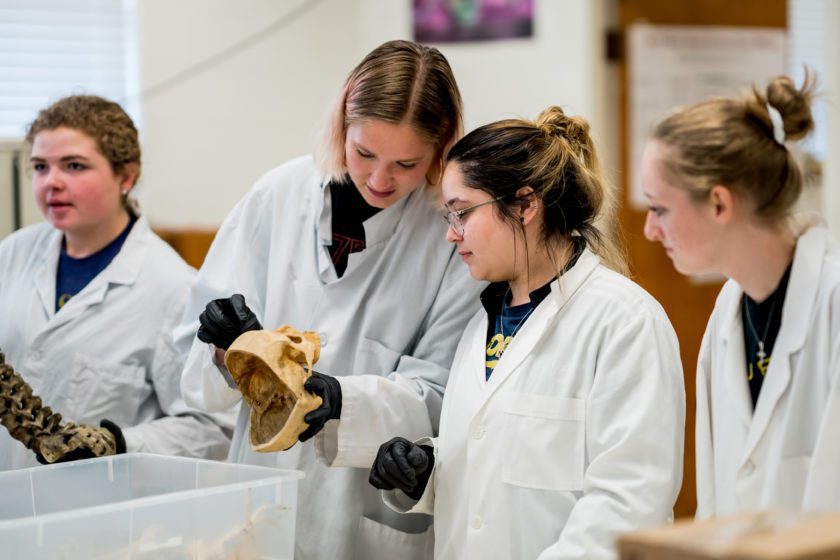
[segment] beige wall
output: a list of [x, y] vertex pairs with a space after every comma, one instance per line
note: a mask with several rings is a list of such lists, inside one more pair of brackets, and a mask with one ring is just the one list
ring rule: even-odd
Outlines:
[[[257, 177], [279, 162], [311, 150], [315, 133], [327, 106], [351, 68], [370, 50], [385, 40], [411, 37], [411, 0], [325, 0], [292, 25], [216, 67], [158, 95], [142, 100], [144, 167], [141, 197], [146, 213], [155, 224], [172, 227], [217, 226]], [[549, 104], [558, 104], [593, 121], [596, 137], [604, 139], [612, 126], [605, 122], [606, 66], [601, 52], [603, 3], [586, 0], [537, 1], [534, 39], [486, 43], [437, 45], [451, 62], [464, 97], [467, 130], [490, 121], [517, 115], [532, 117]], [[264, 0], [216, 1], [200, 0], [144, 0], [137, 3], [140, 17], [141, 84], [146, 90], [277, 20], [300, 2]]]
[[[144, 165], [140, 196], [146, 213], [155, 224], [170, 226], [217, 226], [235, 203], [261, 174], [281, 161], [311, 150], [315, 130], [329, 101], [353, 63], [363, 54], [356, 34], [354, 1], [326, 0], [285, 29], [212, 68], [142, 101]], [[145, 0], [138, 3], [142, 88], [152, 88], [212, 54], [219, 53], [284, 16], [300, 2], [265, 0], [178, 0]]]

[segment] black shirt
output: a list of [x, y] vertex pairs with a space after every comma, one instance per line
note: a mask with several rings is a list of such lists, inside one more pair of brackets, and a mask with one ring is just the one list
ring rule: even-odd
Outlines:
[[781, 324], [782, 312], [791, 269], [789, 264], [775, 291], [762, 302], [757, 303], [744, 293], [742, 303], [742, 319], [747, 370], [746, 374], [750, 389], [754, 409], [759, 396], [763, 381], [770, 364], [770, 358]]
[[381, 209], [368, 205], [353, 182], [347, 177], [340, 181], [334, 181], [329, 184], [332, 213], [332, 243], [329, 250], [337, 275], [341, 277], [346, 270], [349, 254], [362, 251], [365, 247], [365, 233], [363, 222], [377, 213]]

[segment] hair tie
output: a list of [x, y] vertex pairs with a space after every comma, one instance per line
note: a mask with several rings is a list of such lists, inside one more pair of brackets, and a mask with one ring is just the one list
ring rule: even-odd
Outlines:
[[786, 137], [784, 127], [783, 119], [778, 109], [777, 109], [768, 102], [766, 104], [766, 108], [772, 124], [773, 130], [773, 137], [776, 143], [784, 147]]

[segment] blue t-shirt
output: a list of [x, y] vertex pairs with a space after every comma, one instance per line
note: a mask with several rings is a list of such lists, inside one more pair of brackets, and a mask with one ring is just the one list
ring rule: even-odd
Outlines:
[[120, 235], [99, 251], [86, 257], [77, 259], [68, 255], [63, 241], [59, 259], [56, 282], [56, 294], [55, 311], [58, 312], [70, 299], [81, 291], [94, 278], [109, 265], [115, 256], [119, 253], [137, 218], [131, 214], [128, 224]]
[[501, 312], [496, 316], [494, 333], [489, 339], [486, 348], [486, 379], [489, 379], [502, 354], [506, 349], [519, 329], [535, 308], [534, 302], [530, 301], [526, 303], [514, 306], [508, 306], [507, 302], [502, 303]]
[[[544, 285], [529, 293], [529, 302], [514, 306], [508, 306], [508, 301], [510, 294], [510, 288], [508, 282], [501, 282], [491, 283], [482, 293], [480, 297], [482, 305], [487, 313], [488, 321], [485, 367], [486, 381], [490, 378], [500, 358], [527, 319], [551, 291], [551, 283], [553, 279]], [[565, 273], [573, 267], [582, 253], [586, 245], [584, 239], [575, 235], [572, 239], [574, 252], [561, 273]]]

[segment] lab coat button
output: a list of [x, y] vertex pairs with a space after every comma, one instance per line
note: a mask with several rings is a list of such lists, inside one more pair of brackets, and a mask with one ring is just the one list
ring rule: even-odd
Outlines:
[[42, 352], [36, 350], [31, 353], [31, 358], [35, 361], [40, 361], [43, 356]]
[[473, 438], [477, 440], [480, 439], [484, 436], [486, 430], [485, 430], [484, 426], [477, 426], [473, 433]]
[[328, 345], [329, 338], [327, 334], [322, 332], [320, 332], [316, 334], [318, 334], [320, 342], [320, 347], [324, 347]]
[[751, 461], [747, 461], [743, 468], [743, 471], [745, 475], [749, 475], [753, 473], [755, 469], [755, 464]]
[[477, 530], [481, 528], [483, 523], [482, 518], [480, 515], [474, 515], [471, 521], [471, 525], [474, 530]]

